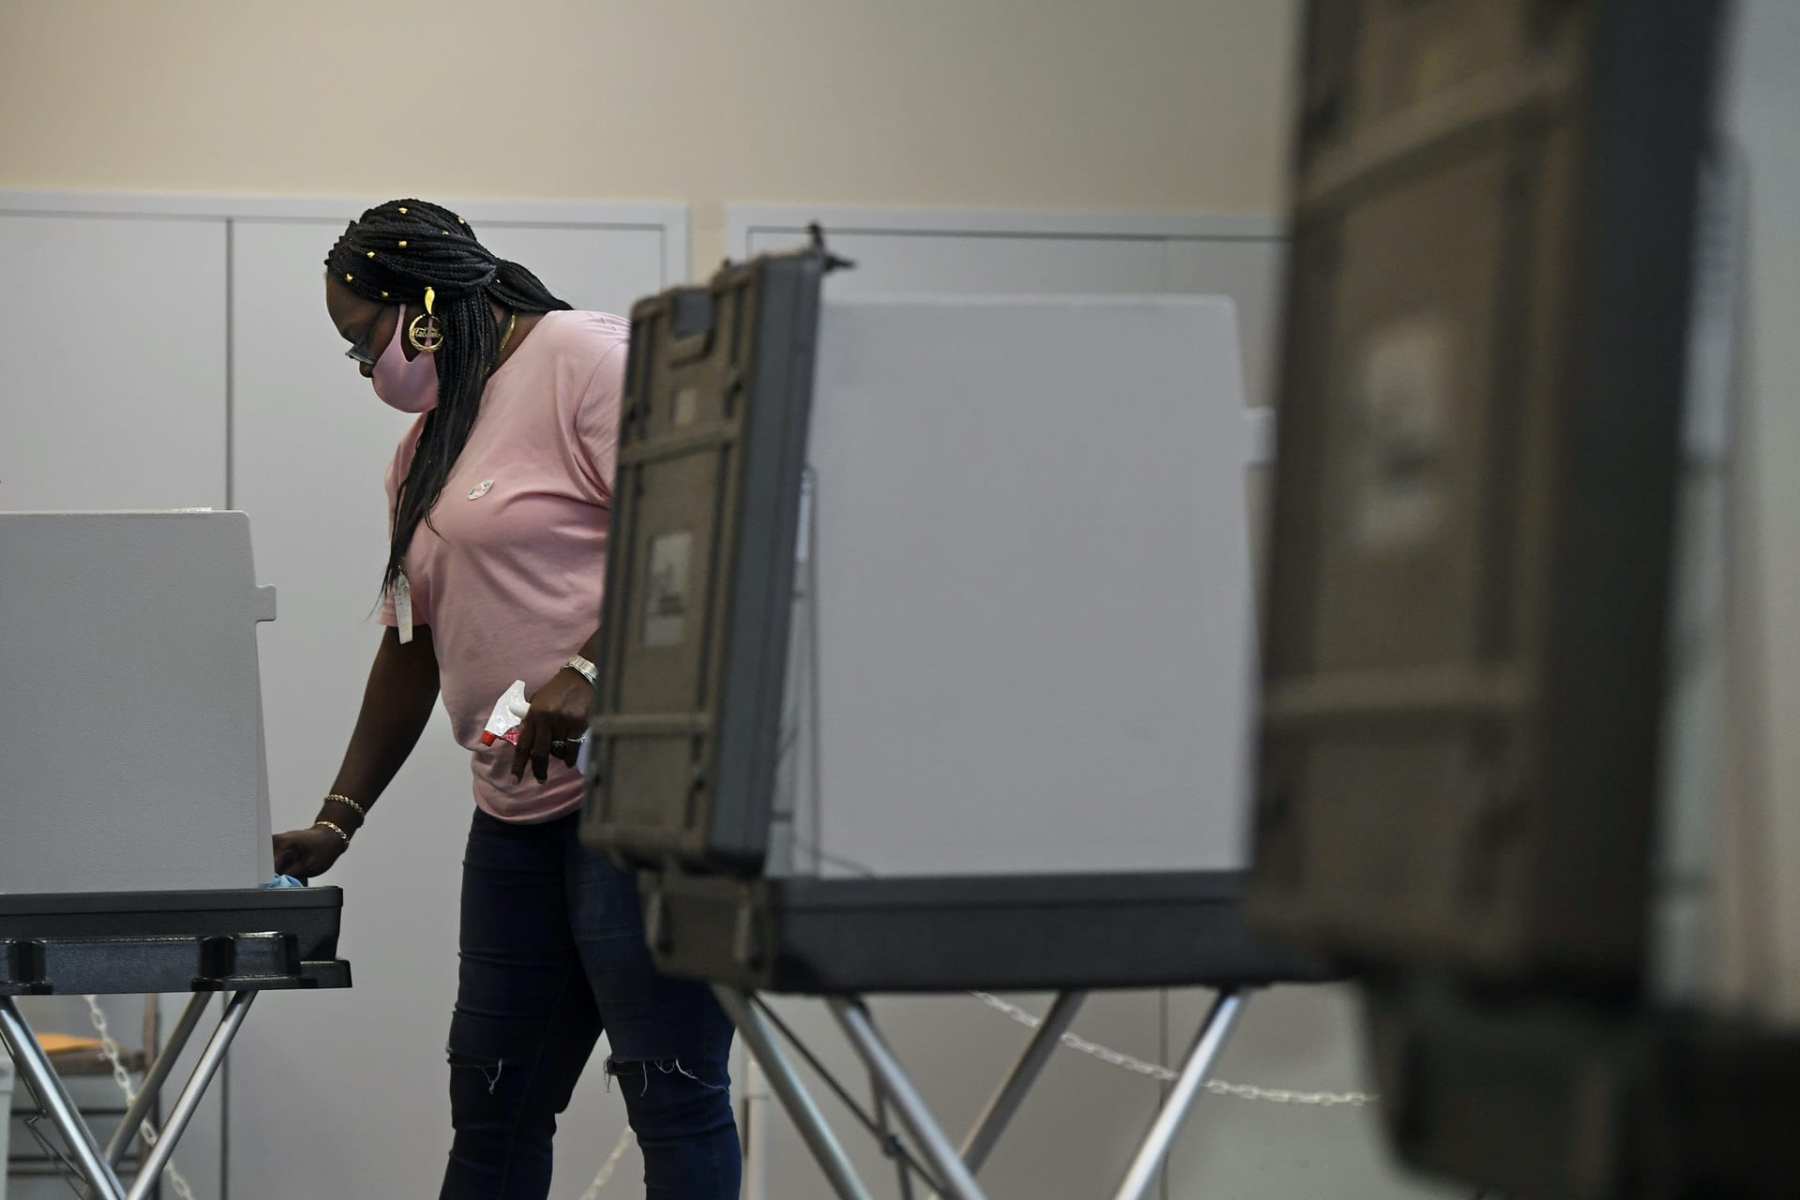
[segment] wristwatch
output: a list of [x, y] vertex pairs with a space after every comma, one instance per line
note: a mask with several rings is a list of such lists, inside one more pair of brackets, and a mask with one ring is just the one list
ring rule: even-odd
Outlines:
[[578, 654], [573, 656], [565, 663], [565, 667], [574, 670], [588, 681], [592, 685], [597, 685], [597, 669], [594, 663]]

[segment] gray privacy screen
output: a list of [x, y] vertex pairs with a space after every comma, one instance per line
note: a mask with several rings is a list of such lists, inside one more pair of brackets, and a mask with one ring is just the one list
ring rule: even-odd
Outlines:
[[0, 513], [0, 727], [11, 748], [0, 796], [0, 893], [61, 893], [256, 887], [270, 875], [270, 831], [255, 623], [274, 618], [274, 591], [255, 587], [248, 519], [241, 512], [188, 513]]
[[1244, 864], [1248, 701], [1253, 658], [1241, 381], [1232, 305], [1222, 298], [987, 298], [939, 297], [829, 299], [823, 309], [809, 453], [809, 489], [777, 791], [778, 833], [771, 873], [957, 876], [1232, 868]]

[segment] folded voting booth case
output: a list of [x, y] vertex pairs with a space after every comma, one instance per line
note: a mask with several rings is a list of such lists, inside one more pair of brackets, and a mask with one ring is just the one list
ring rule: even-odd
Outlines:
[[1363, 1009], [1390, 1145], [1404, 1161], [1511, 1195], [1646, 1199], [1794, 1195], [1800, 1164], [1789, 1099], [1800, 1084], [1800, 1035], [1751, 1014], [1774, 984], [1750, 971], [1769, 895], [1752, 875], [1761, 823], [1733, 744], [1756, 710], [1735, 708], [1736, 666], [1734, 412], [1746, 230], [1741, 157], [1718, 132], [1731, 6], [1723, 0], [1455, 0], [1418, 6], [1314, 0], [1306, 6], [1293, 157], [1292, 237], [1264, 652], [1252, 916], [1258, 928], [1373, 967]]
[[[818, 248], [724, 269], [708, 288], [667, 292], [635, 307], [584, 838], [642, 872], [648, 939], [662, 969], [711, 981], [840, 1196], [868, 1195], [781, 1048], [758, 991], [823, 995], [911, 1135], [931, 1184], [946, 1196], [980, 1197], [976, 1174], [1088, 990], [1182, 984], [1216, 986], [1221, 996], [1118, 1194], [1143, 1195], [1251, 986], [1327, 977], [1320, 964], [1253, 939], [1240, 919], [1251, 594], [1243, 493], [1241, 400], [1230, 303], [1209, 298], [1063, 299], [904, 298], [820, 303], [828, 258]], [[959, 1149], [943, 1132], [870, 1019], [861, 992], [1051, 989], [1061, 998], [977, 1127]]]
[[[97, 1198], [141, 1200], [154, 1186], [260, 991], [349, 987], [349, 965], [336, 957], [342, 894], [335, 888], [262, 890], [272, 871], [255, 625], [274, 618], [274, 593], [254, 586], [248, 522], [242, 513], [0, 513], [0, 679], [0, 723], [33, 754], [14, 757], [4, 795], [5, 835], [0, 841], [0, 1033], [20, 1077], [66, 1141], [68, 1157]], [[192, 998], [115, 1134], [102, 1146], [87, 1126], [15, 1002], [20, 995], [192, 993]], [[227, 997], [219, 1023], [129, 1189], [116, 1173], [157, 1093], [217, 993]]]

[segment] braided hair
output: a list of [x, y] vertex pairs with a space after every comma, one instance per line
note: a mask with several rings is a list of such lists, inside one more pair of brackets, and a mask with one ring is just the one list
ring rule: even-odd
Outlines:
[[490, 302], [525, 316], [570, 308], [525, 267], [498, 257], [482, 246], [467, 223], [444, 207], [415, 199], [398, 199], [370, 209], [348, 225], [325, 260], [329, 276], [363, 299], [424, 309], [426, 288], [435, 291], [432, 307], [444, 334], [435, 356], [440, 402], [425, 418], [411, 465], [395, 494], [389, 555], [383, 578], [383, 589], [392, 587], [403, 572], [405, 557], [419, 523], [426, 523], [475, 424], [485, 383], [498, 364], [501, 336]]

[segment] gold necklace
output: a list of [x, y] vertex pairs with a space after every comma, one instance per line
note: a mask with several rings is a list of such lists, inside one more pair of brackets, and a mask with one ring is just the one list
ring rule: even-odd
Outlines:
[[510, 312], [508, 323], [504, 333], [497, 353], [503, 354], [514, 331], [517, 321], [517, 312]]

